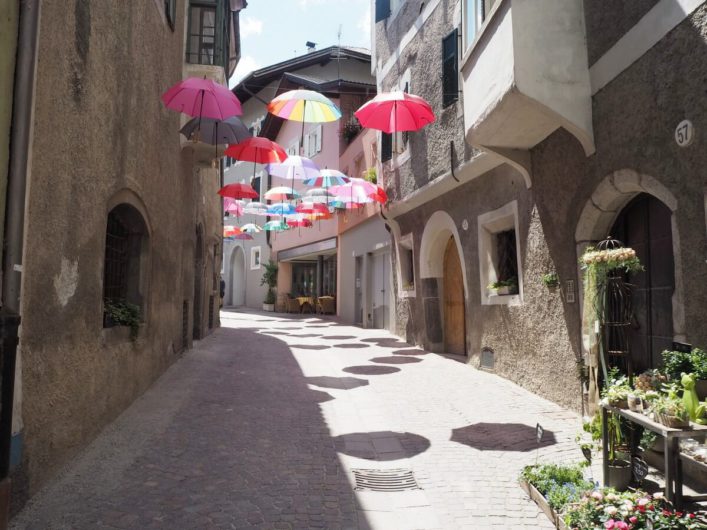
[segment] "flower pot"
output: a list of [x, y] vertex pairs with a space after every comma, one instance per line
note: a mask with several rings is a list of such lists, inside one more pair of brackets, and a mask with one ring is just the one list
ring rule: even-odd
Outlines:
[[505, 287], [499, 287], [496, 289], [496, 293], [499, 295], [508, 295], [510, 292], [510, 288], [507, 286], [503, 286]]
[[627, 409], [629, 408], [629, 404], [627, 399], [624, 399], [620, 400], [610, 401], [610, 405], [617, 408], [622, 409]]
[[270, 312], [274, 312], [274, 304], [269, 304], [263, 303], [263, 310], [266, 311]]
[[675, 416], [657, 413], [660, 423], [670, 428], [674, 428], [679, 429], [689, 427], [689, 420], [684, 420]]
[[643, 412], [643, 404], [642, 399], [638, 396], [632, 394], [628, 396], [627, 402], [629, 410], [640, 413]]
[[629, 462], [621, 460], [615, 460], [614, 462], [609, 464], [609, 472], [605, 486], [613, 488], [619, 491], [625, 491], [628, 487], [632, 477], [632, 471]]

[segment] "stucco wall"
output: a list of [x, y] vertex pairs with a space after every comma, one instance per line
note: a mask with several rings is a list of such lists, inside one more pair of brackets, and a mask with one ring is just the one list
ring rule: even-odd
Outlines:
[[[420, 279], [420, 261], [430, 258], [421, 254], [421, 241], [425, 226], [432, 214], [440, 210], [447, 212], [453, 220], [460, 237], [462, 265], [467, 287], [466, 310], [467, 350], [471, 364], [478, 365], [481, 348], [488, 347], [495, 351], [495, 371], [536, 393], [572, 409], [580, 408], [579, 387], [576, 377], [575, 362], [579, 352], [577, 326], [571, 326], [577, 319], [577, 304], [564, 304], [558, 292], [551, 292], [541, 282], [542, 275], [555, 269], [555, 263], [544, 241], [544, 224], [535, 206], [533, 193], [526, 189], [522, 176], [508, 166], [502, 166], [448, 193], [440, 196], [397, 219], [402, 235], [413, 233], [416, 297], [397, 301], [397, 327], [409, 341], [431, 347], [443, 338], [442, 279]], [[518, 217], [522, 279], [522, 304], [513, 306], [501, 305], [482, 305], [478, 240], [478, 216], [506, 205], [514, 200], [518, 200]], [[466, 231], [462, 225], [465, 219], [469, 223]]]
[[[34, 492], [154, 381], [182, 350], [182, 301], [189, 301], [188, 335], [191, 342], [197, 224], [202, 226], [204, 255], [197, 275], [204, 285], [202, 322], [207, 325], [209, 296], [213, 294], [213, 272], [221, 267], [213, 251], [220, 242], [220, 215], [217, 196], [218, 171], [193, 168], [190, 149], [180, 150], [179, 114], [165, 109], [159, 98], [165, 89], [182, 78], [184, 2], [179, 2], [176, 32], [170, 31], [154, 2], [87, 2], [79, 0], [70, 3], [46, 2], [42, 7], [37, 73], [34, 134], [28, 202], [24, 264], [21, 338], [24, 445], [22, 464], [15, 476], [19, 496]], [[135, 343], [119, 328], [102, 329], [103, 266], [108, 202], [119, 192], [144, 209], [151, 232], [145, 322]], [[51, 212], [52, 223], [47, 223], [47, 212]]]
[[[704, 261], [707, 250], [707, 235], [705, 229], [705, 192], [707, 180], [703, 169], [707, 163], [707, 139], [697, 131], [693, 145], [681, 149], [674, 140], [674, 130], [681, 120], [689, 118], [699, 131], [699, 124], [707, 123], [707, 108], [704, 104], [704, 80], [707, 76], [707, 66], [703, 60], [707, 38], [707, 4], [696, 11], [641, 58], [594, 96], [594, 118], [597, 153], [589, 158], [581, 156], [578, 144], [560, 130], [533, 151], [533, 188], [538, 201], [538, 209], [547, 229], [545, 234], [553, 257], [568, 273], [576, 264], [577, 255], [571, 243], [583, 208], [600, 184], [614, 172], [626, 169], [638, 175], [647, 175], [662, 185], [678, 201], [674, 217], [680, 251], [677, 259], [676, 281], [684, 284], [684, 339], [696, 345], [707, 345], [707, 322], [704, 318], [704, 310], [707, 305], [707, 272]], [[632, 191], [656, 192], [635, 185]], [[622, 199], [625, 204], [630, 198], [630, 193]]]

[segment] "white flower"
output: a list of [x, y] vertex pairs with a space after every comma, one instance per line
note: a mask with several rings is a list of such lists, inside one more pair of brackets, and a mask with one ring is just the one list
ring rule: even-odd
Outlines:
[[615, 515], [618, 511], [618, 509], [614, 506], [607, 506], [605, 510], [606, 513], [611, 516]]

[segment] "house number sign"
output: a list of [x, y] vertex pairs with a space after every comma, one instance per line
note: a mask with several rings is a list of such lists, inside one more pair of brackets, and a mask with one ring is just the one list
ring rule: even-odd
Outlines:
[[675, 140], [677, 144], [681, 147], [687, 147], [693, 142], [694, 138], [694, 128], [692, 122], [689, 120], [682, 120], [678, 125], [675, 131]]

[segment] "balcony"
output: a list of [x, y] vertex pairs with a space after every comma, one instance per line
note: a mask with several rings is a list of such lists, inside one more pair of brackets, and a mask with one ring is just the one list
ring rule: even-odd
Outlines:
[[587, 58], [582, 0], [502, 0], [489, 17], [463, 61], [461, 70], [464, 94], [465, 135], [471, 145], [502, 153], [506, 150], [526, 150], [532, 148], [560, 127], [564, 128], [577, 138], [587, 155], [595, 151], [592, 124], [592, 108], [590, 83]]

